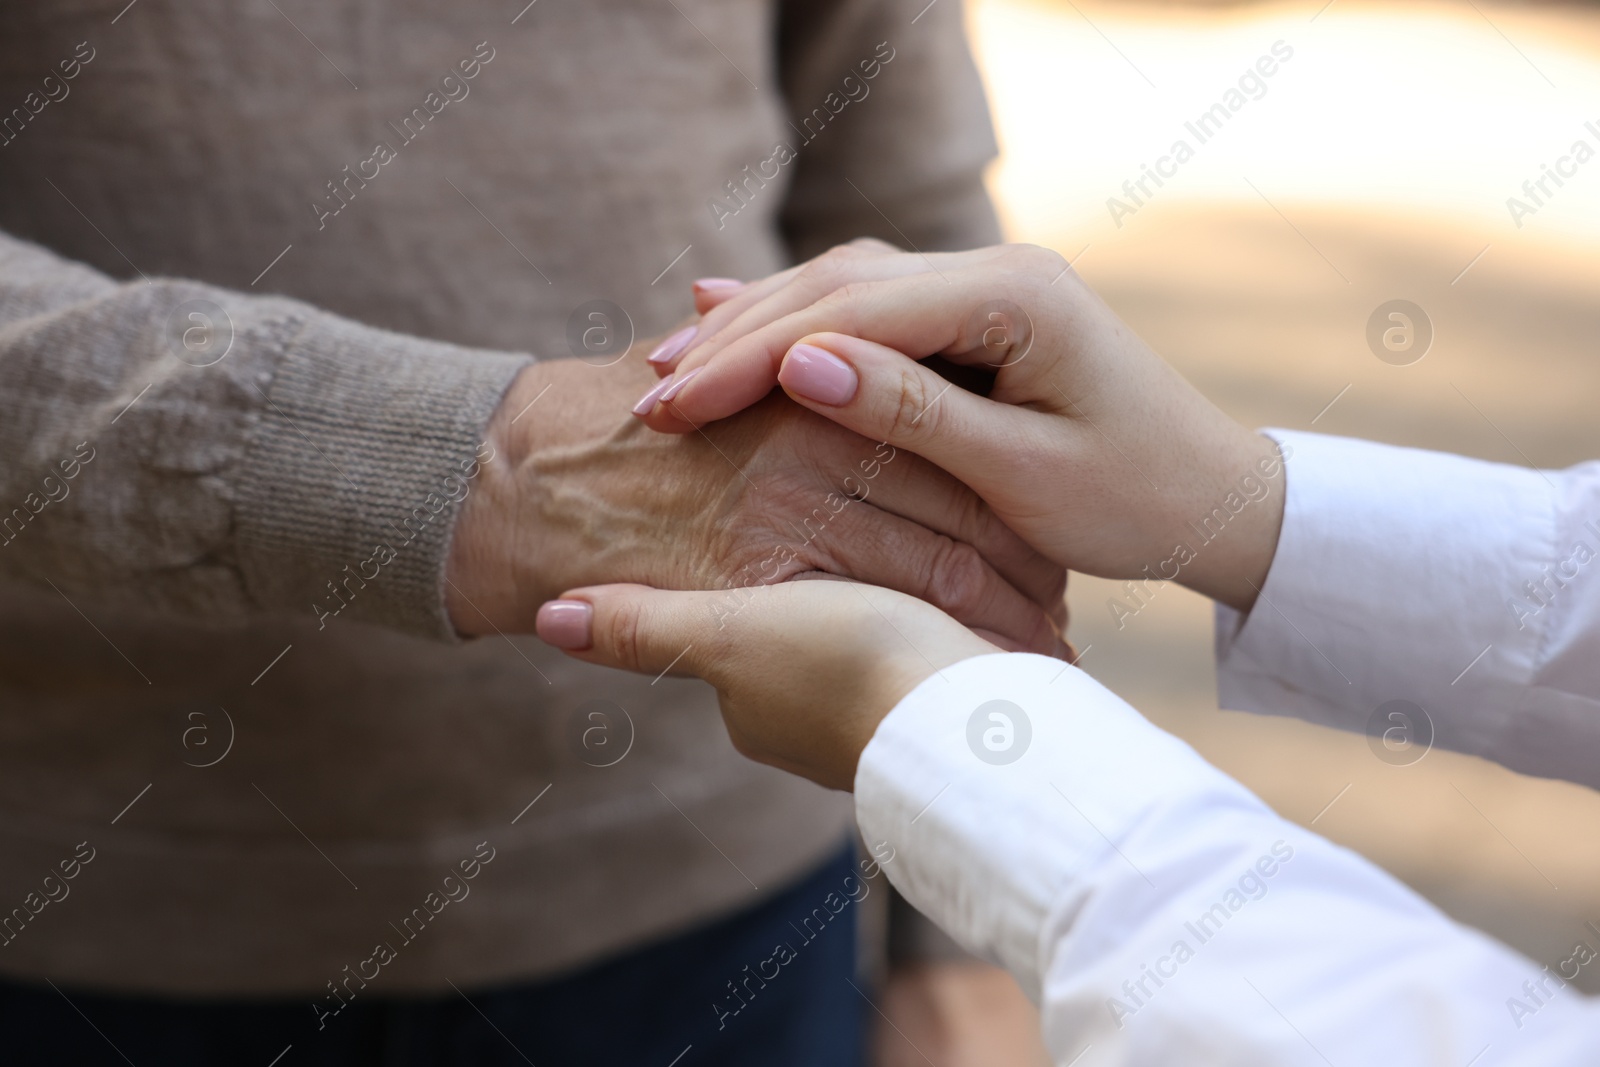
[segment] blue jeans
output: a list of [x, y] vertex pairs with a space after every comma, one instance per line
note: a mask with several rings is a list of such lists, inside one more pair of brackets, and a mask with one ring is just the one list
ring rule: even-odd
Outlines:
[[[630, 1067], [812, 1067], [861, 1067], [866, 1003], [855, 988], [856, 908], [848, 905], [823, 926], [812, 917], [854, 870], [854, 848], [846, 848], [799, 884], [746, 911], [563, 977], [434, 997], [356, 1001], [318, 1030], [309, 995], [282, 1001], [180, 1001], [101, 994], [0, 981], [0, 1062], [14, 1067], [72, 1064], [76, 1067], [201, 1067], [245, 1065], [287, 1067], [510, 1067], [620, 1064]], [[775, 944], [791, 948], [774, 963]]]

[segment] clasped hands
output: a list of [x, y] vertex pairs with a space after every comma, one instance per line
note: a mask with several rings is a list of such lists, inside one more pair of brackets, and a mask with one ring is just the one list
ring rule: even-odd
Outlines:
[[[999, 650], [1063, 654], [1065, 569], [1114, 578], [1144, 578], [1246, 477], [1261, 483], [1267, 495], [1166, 576], [1240, 610], [1249, 610], [1271, 563], [1282, 515], [1284, 471], [1275, 444], [1226, 417], [1142, 343], [1053, 251], [1009, 245], [956, 254], [913, 255], [864, 239], [762, 281], [696, 287], [701, 321], [655, 351], [653, 384], [633, 367], [599, 369], [575, 363], [537, 365], [517, 380], [490, 429], [509, 462], [486, 465], [483, 491], [465, 502], [451, 557], [452, 616], [463, 631], [531, 629], [577, 658], [640, 672], [698, 675], [716, 686], [731, 740], [744, 755], [849, 790], [861, 750], [893, 705], [943, 666]], [[558, 418], [513, 417], [546, 386]], [[641, 392], [616, 405], [617, 381]], [[608, 390], [595, 390], [594, 375], [610, 374]], [[543, 603], [530, 628], [526, 606]], [[925, 361], [940, 356], [950, 378]]]

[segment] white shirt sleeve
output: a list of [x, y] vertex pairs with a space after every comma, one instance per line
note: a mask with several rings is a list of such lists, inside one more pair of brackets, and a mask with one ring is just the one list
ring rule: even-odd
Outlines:
[[1600, 524], [1600, 462], [1560, 471], [1542, 471], [1311, 433], [1268, 431], [1288, 454], [1285, 515], [1276, 555], [1260, 597], [1247, 619], [1220, 605], [1217, 612], [1219, 702], [1226, 708], [1296, 717], [1367, 734], [1402, 763], [1418, 757], [1428, 743], [1489, 758], [1517, 771], [1600, 787]]
[[1565, 982], [1600, 957], [1600, 926], [1587, 932], [1568, 957], [1543, 968], [1451, 920], [1369, 862], [1277, 817], [1249, 792], [1075, 668], [1038, 655], [1002, 654], [969, 659], [928, 678], [886, 717], [861, 757], [855, 782], [858, 823], [895, 887], [967, 948], [1008, 968], [1041, 1007], [1044, 1036], [1055, 1062], [1075, 1067], [1286, 1064], [1487, 1067], [1491, 1064], [1600, 1064], [1600, 1011]]

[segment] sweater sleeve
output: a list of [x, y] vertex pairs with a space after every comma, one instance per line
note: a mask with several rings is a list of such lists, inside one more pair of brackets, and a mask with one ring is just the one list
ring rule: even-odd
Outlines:
[[246, 295], [188, 281], [161, 278], [120, 283], [32, 244], [0, 234], [0, 502], [0, 578], [186, 616], [238, 622], [266, 613], [354, 619], [445, 640], [453, 636], [443, 603], [443, 577], [453, 521], [488, 451], [479, 451], [490, 414], [528, 357], [467, 349], [363, 326], [295, 301]]
[[1001, 234], [982, 174], [998, 151], [982, 84], [965, 37], [964, 6], [957, 0], [909, 5], [882, 0], [786, 0], [779, 28], [780, 70], [798, 167], [781, 221], [795, 257], [803, 259], [859, 236], [875, 236], [903, 248], [931, 251], [958, 250], [996, 243]]

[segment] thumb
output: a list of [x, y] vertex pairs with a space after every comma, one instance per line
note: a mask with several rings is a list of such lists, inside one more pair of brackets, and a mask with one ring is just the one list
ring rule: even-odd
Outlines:
[[635, 584], [613, 584], [575, 589], [539, 607], [535, 626], [539, 638], [580, 660], [639, 673], [658, 674], [674, 667], [674, 674], [695, 675], [700, 656], [691, 655], [697, 643], [709, 653], [713, 636], [719, 628], [718, 607], [720, 599], [717, 593], [666, 591]]
[[984, 485], [1014, 464], [1033, 413], [973, 394], [892, 348], [844, 334], [820, 333], [803, 338], [786, 352], [777, 380], [798, 403], [867, 438], [904, 448], [933, 462], [984, 495]]

